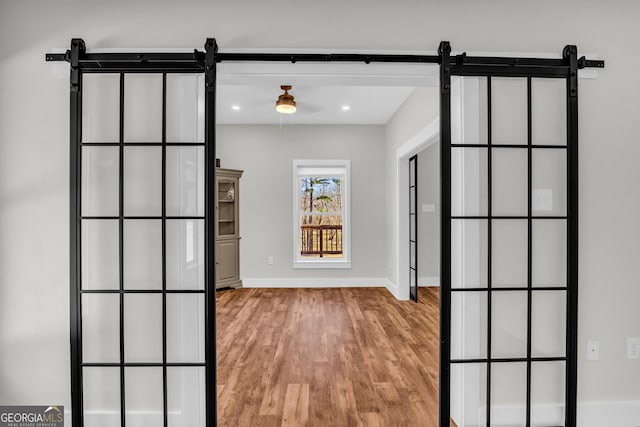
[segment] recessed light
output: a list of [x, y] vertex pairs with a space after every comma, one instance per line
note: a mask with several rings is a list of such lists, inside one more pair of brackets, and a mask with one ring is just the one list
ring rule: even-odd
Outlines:
[[237, 111], [241, 109], [242, 108], [238, 105], [233, 105], [231, 106], [232, 110]]
[[348, 105], [344, 105], [341, 107], [342, 111], [348, 111], [352, 108]]

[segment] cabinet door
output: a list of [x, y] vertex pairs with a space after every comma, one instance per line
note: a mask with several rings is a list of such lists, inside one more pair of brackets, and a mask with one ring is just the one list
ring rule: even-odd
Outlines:
[[217, 232], [219, 237], [238, 237], [238, 216], [237, 201], [238, 183], [237, 179], [221, 178], [218, 179], [217, 204]]
[[239, 256], [238, 247], [238, 240], [234, 239], [230, 240], [217, 241], [217, 251], [216, 255], [217, 259], [217, 266], [216, 270], [217, 274], [217, 282], [237, 280], [239, 276], [239, 267], [238, 260]]

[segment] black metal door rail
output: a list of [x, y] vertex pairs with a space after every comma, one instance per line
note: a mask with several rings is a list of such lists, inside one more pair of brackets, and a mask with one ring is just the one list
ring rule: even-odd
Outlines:
[[[200, 367], [205, 369], [206, 383], [205, 389], [206, 427], [216, 426], [215, 258], [214, 197], [206, 197], [215, 187], [215, 112], [216, 64], [225, 61], [411, 63], [440, 64], [441, 122], [441, 174], [442, 214], [441, 252], [440, 409], [439, 422], [441, 427], [450, 426], [450, 367], [452, 363], [464, 363], [468, 361], [450, 359], [451, 329], [451, 258], [451, 108], [450, 88], [452, 75], [507, 76], [564, 78], [567, 82], [567, 163], [568, 169], [567, 190], [567, 319], [566, 367], [566, 427], [576, 426], [577, 338], [577, 241], [578, 237], [577, 206], [577, 70], [585, 67], [602, 68], [605, 61], [589, 60], [583, 57], [578, 59], [576, 46], [566, 46], [561, 59], [490, 57], [477, 57], [464, 54], [452, 55], [449, 42], [442, 42], [436, 55], [302, 54], [236, 53], [219, 52], [215, 39], [207, 39], [203, 51], [195, 50], [191, 53], [88, 53], [83, 39], [71, 39], [71, 48], [64, 53], [47, 53], [46, 61], [67, 61], [70, 65], [70, 322], [72, 426], [84, 426], [83, 393], [83, 368], [106, 366], [120, 369], [120, 383], [121, 427], [126, 425], [124, 390], [125, 367], [154, 367], [163, 369], [163, 425], [168, 427], [167, 382], [167, 369], [174, 367]], [[205, 82], [204, 142], [189, 145], [200, 145], [205, 149], [205, 204], [203, 217], [188, 217], [204, 220], [205, 271], [204, 290], [178, 291], [167, 289], [165, 278], [161, 290], [142, 293], [162, 295], [163, 323], [163, 361], [156, 363], [131, 363], [125, 361], [123, 353], [123, 298], [125, 294], [140, 292], [124, 289], [121, 271], [119, 289], [108, 291], [85, 290], [82, 286], [81, 231], [83, 222], [97, 218], [83, 218], [81, 210], [81, 193], [82, 149], [86, 144], [82, 139], [82, 107], [83, 75], [97, 73], [116, 73], [120, 75], [121, 93], [125, 75], [136, 73], [157, 73], [163, 77], [163, 105], [166, 101], [166, 76], [172, 73], [203, 73]], [[205, 360], [201, 363], [167, 363], [166, 330], [166, 297], [173, 293], [198, 293], [204, 295], [205, 325]], [[120, 298], [120, 361], [116, 363], [85, 363], [82, 354], [82, 295], [92, 293], [113, 293]], [[120, 140], [98, 145], [111, 145], [120, 149], [119, 188], [119, 215], [107, 218], [118, 221], [120, 232], [120, 271], [122, 267], [122, 222], [145, 218], [127, 218], [123, 211], [123, 149], [130, 144], [123, 141], [121, 96]], [[157, 144], [163, 151], [163, 177], [166, 166], [166, 148], [177, 144], [166, 140], [166, 124], [163, 116], [163, 140]], [[176, 218], [167, 215], [164, 205], [164, 190], [162, 215], [152, 218], [163, 222], [163, 254], [166, 250], [165, 233], [166, 221]], [[534, 359], [529, 354], [522, 360], [530, 365]], [[489, 358], [479, 361], [489, 366], [495, 362]], [[166, 261], [163, 256], [163, 270], [166, 270]], [[487, 426], [492, 424], [487, 414]], [[529, 283], [528, 293], [533, 292]]]

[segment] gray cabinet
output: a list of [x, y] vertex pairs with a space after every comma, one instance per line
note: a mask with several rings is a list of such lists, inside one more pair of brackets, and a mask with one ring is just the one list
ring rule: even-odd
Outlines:
[[241, 287], [239, 251], [240, 238], [239, 225], [239, 180], [242, 175], [243, 171], [230, 169], [217, 168], [216, 193], [216, 259], [216, 288], [231, 287]]

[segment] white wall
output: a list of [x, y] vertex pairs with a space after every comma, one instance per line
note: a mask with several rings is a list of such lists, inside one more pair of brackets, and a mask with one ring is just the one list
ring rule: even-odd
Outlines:
[[400, 270], [407, 267], [397, 265], [396, 253], [398, 252], [398, 231], [396, 225], [398, 218], [398, 158], [397, 150], [439, 117], [439, 107], [438, 88], [419, 87], [414, 90], [402, 107], [398, 110], [387, 124], [386, 129], [385, 161], [386, 199], [386, 230], [388, 278], [397, 288], [399, 279], [398, 274]]
[[[418, 251], [419, 255], [418, 264], [418, 272], [421, 279], [419, 285], [439, 285], [440, 263], [440, 172], [439, 142], [429, 146], [418, 153]], [[422, 210], [422, 205], [433, 205], [434, 211], [426, 212]]]
[[[44, 53], [54, 47], [68, 47], [70, 37], [83, 36], [91, 48], [118, 47], [179, 47], [202, 48], [206, 36], [215, 36], [223, 47], [271, 47], [424, 50], [435, 51], [440, 40], [451, 40], [454, 50], [480, 51], [559, 52], [566, 43], [577, 43], [580, 53], [595, 52], [608, 62], [596, 80], [580, 80], [580, 272], [578, 398], [580, 402], [640, 400], [640, 361], [625, 359], [625, 337], [640, 336], [640, 288], [636, 285], [640, 276], [640, 223], [637, 219], [640, 146], [637, 127], [640, 59], [638, 52], [640, 3], [628, 0], [613, 2], [569, 0], [565, 1], [509, 2], [498, 0], [471, 2], [404, 1], [298, 2], [293, 0], [232, 2], [154, 2], [143, 0], [120, 2], [30, 0], [1, 2], [0, 11], [0, 361], [0, 403], [61, 402], [69, 406], [68, 292], [68, 73], [55, 77], [52, 65], [44, 62]], [[587, 362], [584, 357], [587, 338], [601, 340], [601, 361]], [[283, 10], [287, 10], [287, 31], [279, 31], [273, 22], [280, 22]], [[387, 224], [395, 220], [388, 212]]]
[[[264, 283], [276, 279], [383, 278], [385, 274], [384, 263], [385, 256], [384, 213], [384, 126], [284, 126], [281, 132], [279, 126], [251, 126], [219, 125], [217, 131], [217, 157], [221, 159], [221, 167], [245, 170], [240, 182], [241, 278]], [[293, 242], [291, 225], [293, 220], [292, 181], [293, 159], [334, 159], [351, 161], [351, 269], [293, 269]], [[274, 256], [274, 264], [269, 266], [266, 259], [270, 256]]]

